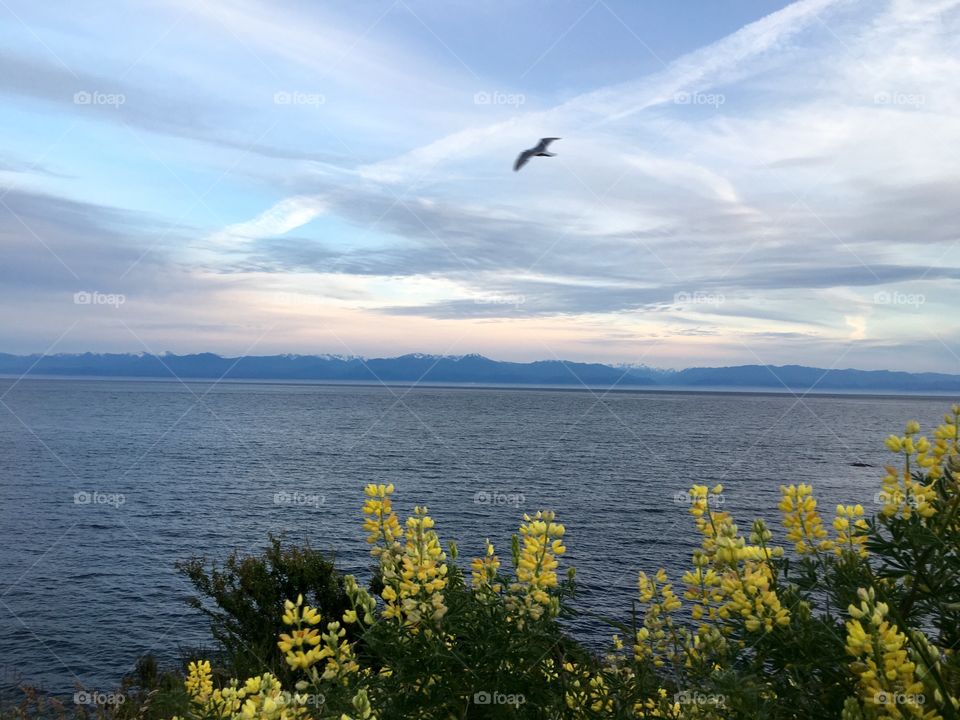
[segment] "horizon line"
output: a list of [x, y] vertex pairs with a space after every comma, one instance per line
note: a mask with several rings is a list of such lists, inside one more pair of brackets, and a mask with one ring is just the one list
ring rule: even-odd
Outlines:
[[[666, 368], [640, 363], [616, 362], [589, 360], [575, 360], [560, 358], [525, 360], [509, 360], [497, 359], [478, 352], [459, 354], [442, 354], [419, 352], [410, 352], [397, 355], [346, 355], [320, 352], [312, 353], [281, 352], [269, 354], [246, 354], [232, 355], [209, 351], [198, 351], [182, 353], [170, 351], [155, 352], [137, 351], [102, 351], [13, 353], [0, 350], [0, 357], [25, 358], [37, 359], [38, 363], [45, 358], [94, 356], [181, 358], [211, 356], [219, 359], [239, 361], [248, 358], [316, 359], [342, 361], [357, 361], [398, 360], [408, 358], [457, 361], [469, 358], [477, 358], [500, 364], [529, 365], [540, 363], [552, 363], [600, 366], [612, 369], [634, 369], [666, 374], [673, 374], [691, 370], [721, 370], [743, 368], [796, 368], [821, 371], [826, 374], [846, 371], [864, 373], [897, 373], [909, 375], [933, 375], [960, 379], [960, 373], [917, 370], [904, 370], [887, 368], [875, 369], [824, 367], [799, 363], [773, 364], [759, 362], [727, 365], [694, 365], [678, 368]], [[0, 377], [7, 375], [0, 370]], [[29, 369], [24, 375], [30, 375]]]

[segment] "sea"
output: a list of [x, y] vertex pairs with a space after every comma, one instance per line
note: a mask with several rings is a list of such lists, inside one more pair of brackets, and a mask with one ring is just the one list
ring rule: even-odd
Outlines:
[[0, 378], [0, 687], [7, 690], [23, 682], [56, 694], [113, 691], [142, 654], [154, 654], [162, 664], [176, 664], [183, 647], [211, 645], [208, 622], [185, 602], [194, 592], [174, 563], [194, 556], [220, 562], [231, 552], [256, 553], [272, 532], [330, 553], [341, 570], [368, 581], [372, 565], [361, 527], [363, 490], [367, 483], [394, 483], [396, 508], [403, 517], [416, 505], [428, 506], [442, 541], [456, 541], [463, 567], [491, 540], [508, 565], [510, 540], [524, 514], [552, 508], [568, 531], [561, 571], [575, 566], [581, 619], [570, 623], [570, 632], [591, 642], [601, 642], [613, 632], [603, 618], [626, 621], [637, 593], [637, 574], [664, 568], [678, 581], [697, 543], [686, 490], [693, 484], [724, 485], [719, 501], [747, 530], [752, 519], [763, 516], [783, 537], [776, 508], [781, 483], [812, 483], [827, 517], [839, 501], [875, 510], [884, 465], [890, 458], [882, 439], [912, 418], [932, 429], [952, 402], [951, 397], [929, 397], [730, 392], [356, 385], [309, 383]]

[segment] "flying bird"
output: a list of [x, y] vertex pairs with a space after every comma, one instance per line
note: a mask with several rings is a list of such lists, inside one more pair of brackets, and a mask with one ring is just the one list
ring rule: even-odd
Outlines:
[[515, 172], [524, 166], [528, 162], [530, 158], [536, 156], [551, 157], [557, 154], [550, 152], [546, 149], [552, 141], [561, 139], [562, 138], [541, 138], [538, 144], [532, 148], [524, 151], [517, 157], [513, 168]]

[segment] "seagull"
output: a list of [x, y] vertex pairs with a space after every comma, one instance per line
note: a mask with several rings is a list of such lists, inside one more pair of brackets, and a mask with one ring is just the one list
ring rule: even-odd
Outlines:
[[552, 141], [562, 139], [551, 137], [549, 138], [541, 138], [538, 144], [532, 148], [524, 151], [517, 157], [513, 168], [515, 172], [524, 166], [528, 162], [530, 158], [536, 156], [551, 157], [557, 154], [547, 151], [547, 147]]

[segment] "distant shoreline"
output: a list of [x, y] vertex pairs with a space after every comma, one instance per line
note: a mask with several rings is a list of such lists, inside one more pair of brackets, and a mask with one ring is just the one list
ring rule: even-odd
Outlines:
[[363, 387], [382, 385], [401, 387], [414, 386], [468, 388], [579, 390], [607, 392], [703, 392], [824, 395], [917, 396], [939, 397], [960, 395], [960, 374], [813, 367], [798, 365], [773, 366], [760, 364], [719, 367], [691, 367], [680, 370], [664, 370], [641, 365], [616, 365], [555, 359], [520, 362], [494, 360], [477, 354], [446, 356], [415, 353], [389, 358], [370, 358], [323, 355], [280, 355], [225, 357], [213, 353], [175, 354], [94, 353], [16, 356], [0, 352], [0, 376], [79, 379], [100, 378], [147, 380], [188, 378], [193, 382], [229, 381]]
[[932, 400], [960, 396], [960, 392], [948, 390], [940, 391], [829, 389], [788, 388], [719, 386], [711, 387], [684, 386], [592, 385], [566, 385], [507, 383], [463, 383], [436, 381], [374, 381], [317, 379], [174, 377], [138, 376], [10, 374], [0, 373], [0, 381], [11, 380], [18, 384], [30, 381], [88, 381], [223, 385], [256, 385], [378, 388], [502, 391], [506, 390], [556, 392], [680, 395], [724, 395], [810, 397], [846, 397], [880, 399], [916, 398]]

